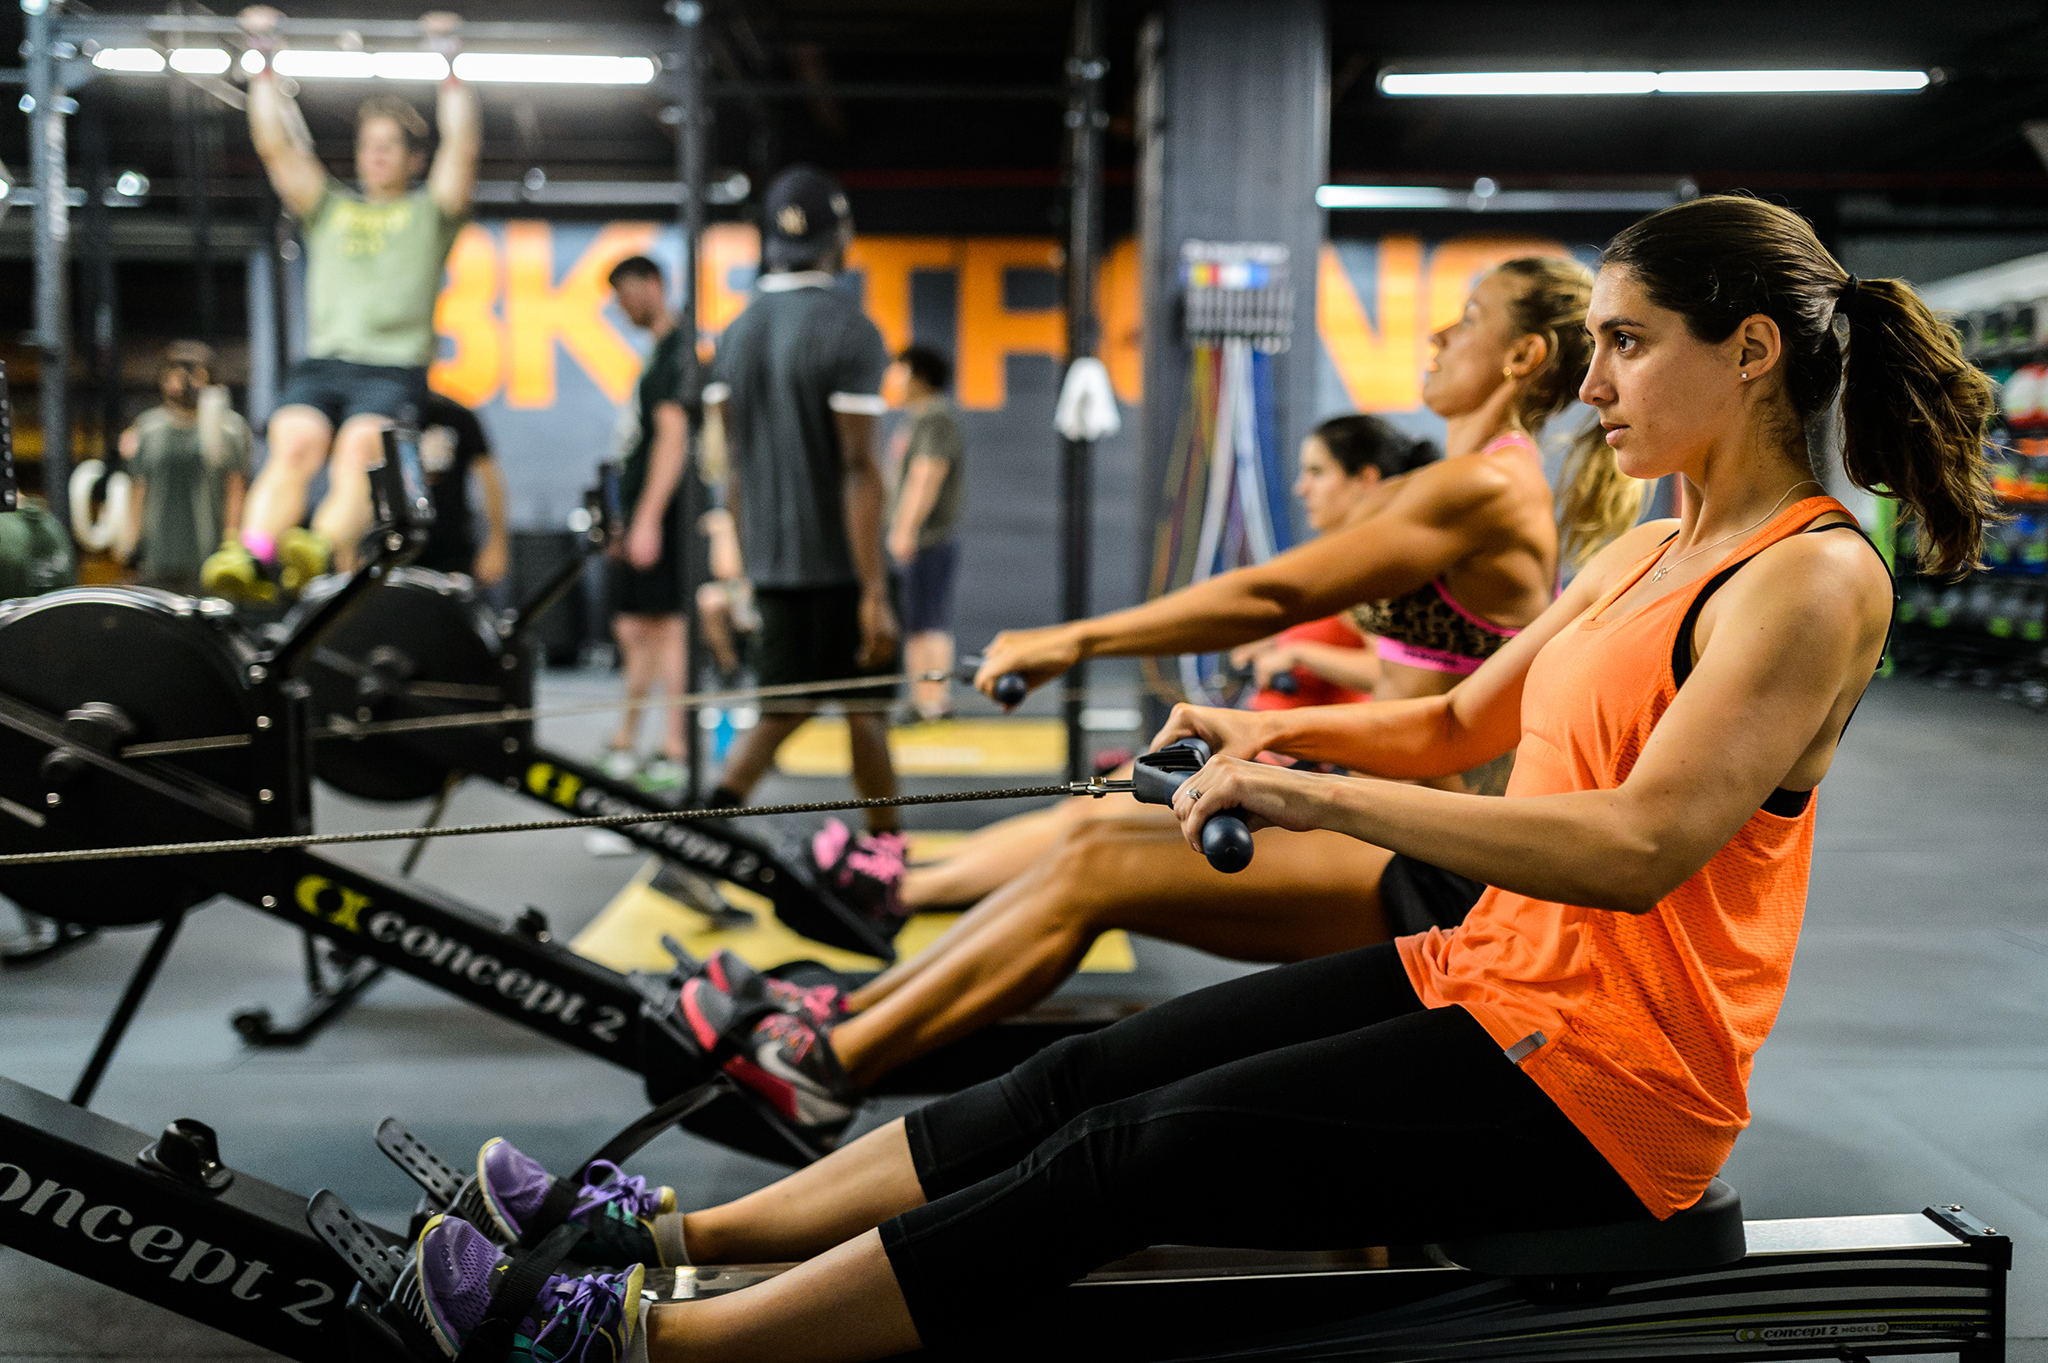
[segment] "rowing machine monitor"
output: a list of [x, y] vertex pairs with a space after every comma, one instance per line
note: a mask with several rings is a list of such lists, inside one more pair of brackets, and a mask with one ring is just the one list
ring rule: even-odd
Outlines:
[[[1142, 803], [1170, 806], [1178, 789], [1207, 763], [1212, 755], [1207, 743], [1191, 737], [1134, 759], [1132, 794]], [[1212, 816], [1201, 830], [1202, 851], [1214, 869], [1231, 874], [1242, 870], [1250, 864], [1254, 844], [1242, 809], [1233, 809]]]

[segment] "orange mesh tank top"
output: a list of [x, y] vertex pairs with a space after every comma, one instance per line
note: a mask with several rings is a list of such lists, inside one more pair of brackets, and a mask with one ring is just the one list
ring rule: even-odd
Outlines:
[[[1399, 939], [1398, 947], [1416, 992], [1429, 1008], [1461, 1004], [1538, 1084], [1659, 1218], [1693, 1205], [1750, 1119], [1745, 1089], [1753, 1057], [1778, 1014], [1802, 920], [1810, 864], [1816, 799], [1791, 817], [1760, 809], [1699, 871], [1645, 915], [1556, 904], [1489, 887], [1460, 928]], [[1720, 572], [1608, 621], [1599, 615], [1651, 569], [1653, 552], [1541, 651], [1530, 668], [1522, 695], [1523, 734], [1506, 798], [1619, 787], [1677, 692], [1672, 650], [1689, 605]], [[1736, 564], [1842, 506], [1829, 497], [1796, 502], [1721, 562]]]

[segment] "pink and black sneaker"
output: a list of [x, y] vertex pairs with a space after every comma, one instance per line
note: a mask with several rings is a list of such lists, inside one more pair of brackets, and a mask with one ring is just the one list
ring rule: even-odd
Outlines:
[[[853, 1117], [858, 1098], [821, 1030], [797, 1015], [785, 1012], [769, 998], [765, 979], [735, 959], [724, 962], [716, 975], [708, 969], [685, 981], [678, 1004], [679, 1015], [700, 1047], [712, 1054], [731, 1036], [721, 1068], [730, 1078], [760, 1097], [815, 1144], [830, 1147]], [[733, 1035], [741, 1026], [747, 1029], [744, 1036]]]
[[732, 997], [736, 991], [754, 987], [755, 980], [781, 1010], [799, 1017], [822, 1033], [848, 1016], [844, 990], [838, 984], [824, 983], [806, 987], [792, 981], [756, 972], [729, 949], [721, 948], [703, 962], [700, 974], [722, 993]]
[[892, 933], [906, 915], [901, 899], [901, 888], [907, 865], [907, 841], [901, 833], [853, 833], [844, 822], [832, 818], [812, 837], [811, 852], [821, 879], [867, 919]]

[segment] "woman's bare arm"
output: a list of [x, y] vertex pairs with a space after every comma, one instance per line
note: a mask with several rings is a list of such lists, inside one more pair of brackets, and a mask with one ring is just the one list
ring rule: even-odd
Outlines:
[[1489, 884], [1555, 902], [1633, 913], [1647, 912], [1696, 872], [1750, 819], [1867, 683], [1882, 649], [1891, 596], [1880, 564], [1860, 546], [1834, 535], [1774, 545], [1770, 570], [1736, 576], [1714, 603], [1725, 624], [1701, 642], [1699, 661], [1620, 787], [1500, 801], [1386, 782], [1313, 775], [1220, 755], [1185, 785], [1174, 808], [1192, 842], [1210, 815], [1241, 806], [1258, 820], [1294, 829], [1327, 827]]
[[1501, 526], [1516, 491], [1506, 476], [1475, 461], [1458, 460], [1431, 466], [1402, 477], [1383, 508], [1372, 516], [1257, 565], [1221, 575], [1137, 607], [1065, 625], [999, 634], [986, 650], [976, 686], [988, 693], [999, 675], [1019, 671], [1035, 687], [1085, 658], [1099, 656], [1150, 656], [1219, 651], [1264, 637], [1290, 625], [1326, 616], [1362, 601], [1382, 599], [1411, 591], [1488, 544]]

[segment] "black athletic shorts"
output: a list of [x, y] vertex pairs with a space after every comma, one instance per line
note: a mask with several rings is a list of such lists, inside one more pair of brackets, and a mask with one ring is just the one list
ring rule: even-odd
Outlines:
[[960, 546], [954, 539], [918, 549], [908, 563], [902, 566], [900, 597], [901, 628], [906, 638], [929, 632], [950, 632]]
[[427, 396], [427, 370], [423, 367], [365, 365], [329, 357], [303, 359], [291, 365], [283, 391], [278, 395], [276, 408], [300, 404], [318, 410], [336, 429], [353, 416], [371, 415], [416, 421]]
[[1452, 928], [1459, 925], [1487, 887], [1481, 883], [1402, 854], [1396, 854], [1382, 873], [1379, 892], [1381, 907], [1389, 934], [1396, 937], [1423, 933], [1432, 927]]
[[[858, 665], [861, 643], [859, 612], [861, 588], [856, 584], [806, 588], [769, 588], [756, 586], [754, 596], [760, 624], [757, 634], [757, 676], [761, 686], [791, 685], [893, 673], [901, 670], [900, 653], [876, 667], [863, 669]], [[830, 694], [824, 699], [888, 702], [897, 695], [894, 685], [887, 684]], [[800, 708], [799, 701], [778, 705], [769, 701], [763, 709]]]

